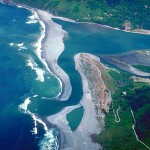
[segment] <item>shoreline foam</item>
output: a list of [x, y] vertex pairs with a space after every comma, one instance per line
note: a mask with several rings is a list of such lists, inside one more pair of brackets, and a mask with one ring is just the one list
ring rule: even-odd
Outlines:
[[[60, 91], [53, 99], [64, 101], [68, 100], [71, 94], [72, 88], [69, 77], [64, 71], [63, 69], [58, 66], [57, 61], [59, 57], [64, 50], [64, 45], [63, 40], [67, 34], [67, 32], [62, 29], [62, 26], [52, 21], [52, 15], [54, 19], [55, 18], [52, 14], [46, 11], [39, 10], [26, 5], [18, 4], [12, 2], [8, 4], [19, 8], [23, 8], [28, 10], [32, 12], [34, 16], [38, 19], [40, 24], [42, 28], [41, 34], [35, 46], [37, 47], [36, 52], [36, 53], [38, 57], [45, 66], [46, 68], [49, 72], [51, 74], [56, 78], [57, 78], [60, 84], [61, 91], [60, 89]], [[58, 49], [54, 52], [53, 51], [51, 47], [52, 46], [47, 47], [50, 41], [49, 40], [58, 42], [62, 44], [63, 46], [63, 48], [62, 49]], [[55, 38], [55, 34], [59, 34], [59, 36], [56, 37], [59, 39], [53, 39], [54, 36]], [[54, 35], [53, 37], [50, 32], [50, 35], [49, 32], [53, 31], [54, 30]], [[56, 43], [54, 43], [53, 47], [57, 46], [59, 45]], [[48, 57], [48, 55], [51, 56], [55, 55], [55, 58]], [[51, 51], [47, 51], [48, 47]], [[53, 24], [53, 30], [51, 27], [50, 29], [50, 25], [52, 27]], [[62, 17], [55, 17], [58, 18], [64, 18]], [[0, 1], [0, 2], [4, 4], [1, 0]], [[68, 21], [69, 21], [69, 19], [65, 19]], [[57, 53], [54, 53], [56, 52], [57, 50]]]
[[50, 67], [51, 72], [54, 72], [53, 76], [54, 75], [59, 80], [61, 87], [61, 91], [58, 96], [57, 94], [57, 99], [64, 101], [64, 100], [68, 100], [69, 97], [71, 93], [72, 89], [69, 77], [62, 69], [62, 68], [59, 67], [57, 62], [59, 57], [64, 50], [65, 47], [64, 46], [63, 40], [67, 34], [62, 28], [63, 27], [54, 22], [53, 21], [51, 18], [51, 14], [47, 13], [49, 12], [38, 10], [36, 10], [36, 12], [40, 20], [44, 23], [45, 27], [45, 36], [42, 41], [42, 47], [43, 51], [42, 52], [42, 56], [45, 60], [47, 62], [49, 69]]

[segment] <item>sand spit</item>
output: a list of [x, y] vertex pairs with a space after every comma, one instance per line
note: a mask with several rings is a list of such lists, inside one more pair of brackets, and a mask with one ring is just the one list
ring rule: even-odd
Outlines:
[[134, 76], [131, 78], [135, 81], [133, 82], [137, 82], [148, 83], [150, 86], [150, 79], [148, 78], [143, 78]]
[[60, 140], [61, 144], [59, 146], [60, 149], [65, 149], [63, 150], [70, 149], [74, 150], [75, 141], [74, 141], [75, 139], [74, 134], [71, 130], [70, 126], [67, 124], [69, 124], [66, 118], [66, 115], [75, 109], [80, 107], [82, 105], [78, 104], [80, 105], [73, 106], [69, 106], [64, 109], [60, 112], [54, 115], [49, 116], [47, 119], [49, 122], [57, 126], [59, 129]]
[[131, 73], [135, 75], [146, 77], [150, 76], [150, 73], [147, 73], [139, 70], [134, 67], [134, 65], [140, 64], [141, 65], [150, 66], [150, 57], [148, 49], [147, 51], [134, 51], [126, 53], [113, 55], [108, 55], [102, 56], [103, 59], [109, 63], [114, 65], [119, 68]]
[[142, 34], [150, 35], [150, 30], [140, 29], [135, 29], [133, 30], [128, 31], [130, 32], [139, 34], [137, 33]]
[[90, 92], [92, 96], [92, 100], [97, 104], [98, 110], [100, 106], [100, 110], [106, 110], [104, 111], [109, 112], [109, 106], [111, 102], [111, 100], [109, 96], [109, 92], [110, 93], [107, 89], [107, 88], [104, 83], [101, 77], [101, 72], [97, 66], [97, 64], [95, 63], [101, 64], [104, 68], [103, 64], [100, 63], [100, 59], [97, 57], [90, 54], [82, 53], [80, 55], [79, 53], [80, 61], [80, 66], [84, 72], [86, 79], [87, 77], [88, 83], [88, 87], [89, 85]]
[[[61, 149], [66, 150], [98, 150], [103, 148], [97, 143], [93, 143], [92, 140], [91, 135], [96, 134], [101, 134], [99, 133], [103, 130], [104, 124], [104, 118], [105, 116], [102, 110], [104, 109], [107, 113], [109, 110], [109, 105], [111, 101], [111, 98], [109, 98], [109, 93], [106, 89], [105, 85], [102, 80], [100, 71], [96, 66], [92, 60], [99, 62], [99, 58], [92, 55], [86, 54], [84, 53], [80, 54], [82, 53], [75, 55], [74, 59], [76, 65], [76, 69], [80, 74], [82, 78], [83, 89], [84, 93], [81, 101], [79, 105], [73, 106], [69, 106], [56, 115], [50, 116], [47, 118], [49, 122], [56, 125], [61, 131]], [[79, 107], [83, 105], [84, 112], [83, 117], [78, 127], [75, 132], [72, 132], [70, 126], [69, 128], [68, 122], [66, 118], [66, 115], [73, 110]], [[86, 71], [94, 77], [90, 79]], [[93, 79], [95, 79], [95, 82], [93, 82]], [[88, 70], [86, 69], [89, 68]]]
[[62, 86], [62, 91], [60, 97], [57, 99], [62, 100], [67, 100], [69, 97], [71, 93], [72, 88], [71, 85], [70, 80], [67, 74], [58, 66], [57, 62], [59, 57], [64, 50], [65, 47], [64, 46], [63, 39], [67, 36], [67, 32], [63, 30], [61, 26], [60, 25], [56, 23], [51, 19], [52, 15], [45, 11], [37, 10], [36, 11], [41, 21], [45, 24], [46, 30], [45, 29], [46, 33], [44, 34], [46, 34], [42, 42], [42, 47], [43, 51], [42, 52], [42, 56], [48, 64], [49, 67], [54, 74], [55, 75], [61, 80]]
[[128, 65], [131, 72], [132, 73], [136, 75], [146, 77], [150, 76], [150, 73], [143, 72], [137, 69], [136, 68], [129, 65]]

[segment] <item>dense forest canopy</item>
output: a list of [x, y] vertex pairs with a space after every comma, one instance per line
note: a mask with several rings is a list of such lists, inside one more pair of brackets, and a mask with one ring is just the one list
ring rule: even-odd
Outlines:
[[12, 1], [17, 2], [32, 6], [38, 8], [50, 11], [51, 12], [56, 15], [58, 15], [70, 18], [79, 21], [95, 22], [97, 23], [109, 25], [113, 27], [117, 27], [123, 29], [125, 28], [124, 25], [127, 21], [131, 23], [131, 28], [134, 29], [142, 29], [140, 28], [146, 29], [150, 29], [150, 1], [148, 0], [14, 0]]

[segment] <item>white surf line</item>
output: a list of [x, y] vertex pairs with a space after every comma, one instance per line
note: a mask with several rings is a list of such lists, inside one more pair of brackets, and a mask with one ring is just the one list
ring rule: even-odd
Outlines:
[[45, 123], [33, 113], [28, 110], [28, 105], [31, 103], [30, 98], [29, 96], [28, 99], [27, 97], [23, 103], [19, 105], [19, 109], [22, 110], [23, 110], [24, 113], [28, 114], [33, 118], [34, 122], [34, 127], [32, 131], [31, 132], [36, 135], [38, 132], [37, 127], [37, 123], [38, 123], [42, 124], [47, 134], [48, 130], [48, 129]]
[[[70, 97], [72, 89], [69, 77], [64, 71], [58, 64], [58, 59], [60, 55], [61, 55], [65, 48], [64, 42], [64, 38], [67, 37], [67, 33], [68, 34], [64, 29], [63, 31], [62, 26], [56, 23], [52, 20], [52, 15], [49, 13], [45, 11], [40, 10], [36, 10], [36, 12], [41, 22], [46, 23], [43, 25], [45, 25], [47, 36], [45, 39], [44, 43], [42, 43], [42, 49], [45, 55], [45, 59], [47, 64], [51, 66], [51, 68], [53, 71], [52, 75], [56, 77], [58, 80], [60, 84], [60, 88], [61, 88], [60, 92], [55, 98], [59, 97], [61, 95], [60, 101], [66, 101]], [[62, 87], [62, 82], [64, 83], [64, 87]], [[61, 92], [64, 91], [63, 93]]]
[[[50, 68], [49, 68], [47, 63], [45, 59], [41, 57], [43, 56], [42, 55], [43, 47], [42, 42], [46, 35], [46, 27], [45, 23], [41, 20], [38, 14], [34, 8], [30, 8], [26, 6], [18, 5], [21, 6], [23, 8], [24, 8], [30, 11], [34, 17], [34, 18], [38, 20], [40, 25], [42, 29], [40, 34], [41, 34], [37, 41], [35, 45], [36, 47], [36, 53], [38, 57], [43, 64], [47, 71], [57, 79], [59, 83], [60, 87], [60, 91], [54, 98], [54, 99], [60, 96], [62, 92], [62, 84], [61, 80], [56, 76], [58, 75], [56, 75], [52, 72], [51, 72]], [[43, 82], [45, 81], [43, 80], [42, 80]]]
[[62, 92], [63, 88], [62, 90], [63, 86], [62, 88], [62, 82], [58, 76], [52, 72], [51, 71], [48, 66], [48, 64], [44, 58], [42, 58], [41, 54], [43, 53], [41, 52], [45, 50], [41, 47], [43, 47], [42, 42], [46, 35], [47, 30], [46, 32], [46, 26], [42, 20], [40, 18], [35, 10], [31, 10], [36, 14], [36, 16], [38, 19], [43, 31], [41, 33], [41, 39], [40, 37], [38, 42], [37, 43], [39, 42], [40, 44], [38, 47], [39, 51], [38, 49], [38, 56], [48, 71], [48, 72], [56, 78], [57, 78], [58, 81], [60, 85], [60, 92], [53, 98], [56, 98], [60, 96]]
[[131, 109], [131, 113], [134, 121], [134, 124], [132, 126], [133, 131], [134, 131], [135, 136], [137, 140], [138, 141], [142, 144], [148, 149], [150, 150], [150, 147], [148, 146], [140, 140], [139, 139], [137, 133], [136, 135], [135, 127], [136, 121], [134, 115], [134, 114], [131, 108], [129, 109]]
[[[42, 42], [46, 35], [46, 26], [42, 20], [40, 18], [36, 11], [37, 10], [33, 8], [22, 4], [19, 4], [9, 3], [9, 5], [14, 6], [19, 8], [23, 8], [29, 10], [32, 14], [33, 16], [34, 14], [34, 18], [38, 20], [40, 25], [42, 28], [41, 34], [35, 45], [37, 47], [36, 52], [36, 53], [38, 57], [41, 61], [49, 73], [55, 77], [55, 79], [56, 77], [60, 85], [60, 91], [54, 98], [54, 99], [60, 96], [62, 92], [62, 82], [60, 78], [58, 77], [57, 76], [57, 75], [52, 72], [51, 72], [50, 68], [49, 68], [47, 63], [45, 59], [41, 57], [43, 56], [41, 55], [43, 50], [42, 46], [43, 48]], [[49, 14], [51, 15], [50, 12]]]
[[[31, 116], [34, 122], [34, 127], [31, 131], [32, 134], [34, 134], [37, 139], [39, 137], [36, 137], [36, 136], [38, 133], [38, 123], [42, 125], [43, 125], [43, 127], [45, 131], [44, 138], [42, 139], [41, 140], [39, 144], [39, 146], [40, 150], [50, 150], [48, 149], [52, 150], [54, 145], [55, 145], [55, 150], [58, 150], [59, 148], [57, 136], [55, 137], [53, 134], [53, 130], [55, 129], [48, 129], [48, 127], [47, 127], [45, 122], [44, 122], [38, 117], [33, 113], [28, 110], [28, 105], [31, 103], [30, 98], [31, 97], [29, 97], [25, 99], [24, 103], [23, 103], [19, 105], [19, 109], [23, 111], [25, 113]], [[37, 96], [38, 95], [34, 95], [33, 97]]]
[[44, 82], [45, 78], [44, 80], [45, 71], [42, 69], [38, 67], [38, 65], [32, 57], [29, 57], [29, 59], [27, 59], [27, 65], [25, 66], [28, 66], [33, 70], [35, 71], [37, 78], [36, 76], [36, 80], [41, 81], [39, 82]]

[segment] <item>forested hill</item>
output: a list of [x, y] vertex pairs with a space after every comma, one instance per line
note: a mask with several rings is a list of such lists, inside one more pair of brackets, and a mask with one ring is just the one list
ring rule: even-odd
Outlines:
[[105, 24], [113, 27], [117, 27], [121, 29], [124, 29], [124, 24], [126, 23], [130, 30], [130, 26], [133, 29], [141, 28], [146, 29], [150, 29], [150, 0], [14, 0], [12, 1], [17, 2], [32, 6], [38, 8], [50, 11], [51, 12], [56, 15], [58, 15], [74, 19], [77, 21], [96, 22], [96, 23]]

